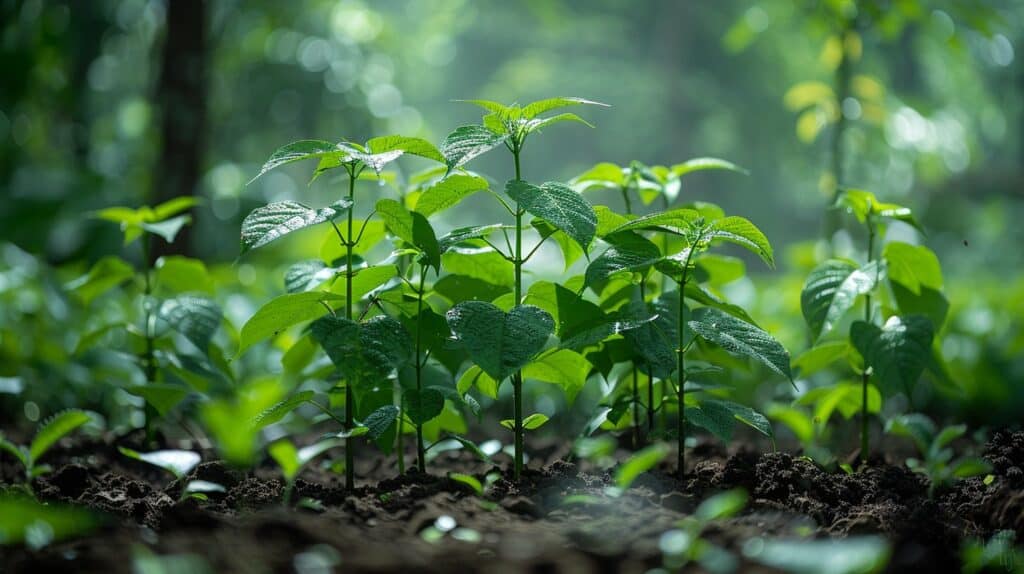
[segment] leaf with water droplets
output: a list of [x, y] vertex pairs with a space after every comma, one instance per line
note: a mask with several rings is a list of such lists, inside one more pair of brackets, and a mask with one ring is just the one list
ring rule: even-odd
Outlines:
[[524, 366], [542, 349], [555, 327], [552, 317], [546, 312], [532, 305], [521, 305], [513, 307], [507, 314], [493, 304], [480, 301], [467, 301], [454, 306], [447, 314], [447, 321], [454, 335], [465, 347], [473, 361], [486, 373], [497, 381], [501, 381]]
[[265, 245], [290, 233], [331, 220], [351, 209], [352, 201], [343, 199], [327, 207], [315, 209], [293, 201], [275, 202], [252, 211], [243, 221], [241, 231], [242, 254]]

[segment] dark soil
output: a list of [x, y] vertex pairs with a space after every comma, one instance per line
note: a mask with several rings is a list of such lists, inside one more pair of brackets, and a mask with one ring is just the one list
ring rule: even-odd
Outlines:
[[[703, 444], [689, 454], [686, 481], [678, 481], [669, 465], [642, 476], [622, 498], [608, 498], [603, 491], [611, 482], [611, 474], [560, 460], [531, 467], [518, 485], [503, 476], [479, 498], [464, 484], [445, 478], [448, 471], [471, 473], [479, 477], [504, 471], [472, 461], [467, 453], [446, 453], [434, 461], [427, 476], [414, 470], [398, 477], [387, 465], [361, 463], [360, 475], [371, 478], [353, 491], [345, 491], [341, 476], [311, 467], [299, 481], [293, 500], [309, 498], [321, 501], [318, 510], [282, 507], [282, 485], [271, 467], [241, 473], [216, 462], [202, 463], [189, 477], [225, 485], [227, 493], [211, 494], [209, 501], [179, 500], [181, 485], [160, 470], [116, 455], [112, 442], [68, 445], [54, 454], [57, 470], [36, 482], [40, 499], [85, 505], [111, 516], [105, 527], [85, 539], [56, 543], [38, 552], [16, 547], [0, 549], [0, 572], [132, 572], [133, 557], [145, 554], [202, 557], [211, 572], [528, 572], [642, 572], [663, 565], [657, 540], [709, 495], [740, 486], [750, 493], [750, 503], [740, 516], [713, 524], [705, 536], [738, 555], [743, 541], [753, 536], [790, 537], [840, 537], [881, 532], [894, 543], [890, 572], [959, 572], [959, 551], [964, 540], [1012, 528], [1024, 540], [1024, 433], [997, 432], [986, 446], [985, 455], [993, 465], [995, 480], [986, 486], [981, 479], [968, 479], [929, 498], [926, 480], [901, 466], [878, 460], [853, 475], [825, 471], [802, 458], [784, 453], [723, 452], [719, 447]], [[457, 528], [433, 542], [424, 534], [441, 515], [453, 518]], [[9, 483], [17, 473], [12, 460], [0, 456], [0, 479]], [[565, 504], [566, 497], [577, 493], [601, 497], [598, 504]], [[741, 571], [768, 571], [744, 561]], [[203, 571], [186, 561], [186, 572]]]

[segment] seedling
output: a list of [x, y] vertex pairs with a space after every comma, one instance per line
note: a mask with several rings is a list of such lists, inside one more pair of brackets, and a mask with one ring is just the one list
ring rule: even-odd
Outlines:
[[34, 551], [42, 548], [54, 542], [87, 535], [104, 523], [103, 517], [87, 509], [50, 503], [44, 504], [24, 495], [0, 494], [0, 546], [10, 546], [23, 544]]
[[31, 492], [31, 485], [36, 478], [53, 470], [49, 465], [39, 463], [40, 458], [54, 446], [59, 440], [85, 424], [91, 421], [91, 417], [83, 411], [75, 410], [67, 410], [52, 417], [42, 424], [37, 431], [35, 436], [29, 445], [23, 446], [16, 445], [0, 435], [0, 450], [6, 451], [17, 459], [23, 465], [25, 481], [23, 485], [25, 489]]
[[[422, 139], [397, 136], [372, 138], [363, 145], [348, 141], [336, 143], [320, 140], [298, 141], [278, 149], [263, 166], [257, 177], [283, 165], [309, 159], [318, 160], [313, 181], [331, 169], [343, 168], [348, 178], [347, 196], [328, 207], [314, 209], [293, 201], [276, 202], [256, 210], [247, 216], [242, 225], [242, 252], [261, 247], [289, 233], [329, 221], [344, 252], [344, 268], [335, 275], [344, 280], [344, 296], [327, 292], [307, 291], [307, 287], [315, 288], [320, 281], [293, 281], [296, 291], [272, 301], [243, 327], [240, 352], [255, 340], [276, 334], [287, 327], [322, 316], [325, 311], [330, 315], [313, 330], [314, 336], [342, 372], [345, 392], [345, 429], [351, 431], [356, 425], [357, 387], [368, 378], [366, 374], [347, 368], [347, 361], [354, 356], [365, 365], [367, 356], [360, 350], [365, 344], [386, 346], [392, 352], [400, 352], [407, 348], [390, 346], [396, 342], [372, 338], [383, 333], [397, 334], [401, 326], [381, 321], [370, 329], [363, 329], [354, 313], [356, 293], [353, 286], [357, 278], [355, 251], [371, 219], [365, 220], [357, 235], [354, 220], [356, 182], [368, 167], [379, 177], [383, 167], [407, 153], [440, 162], [444, 159], [434, 146]], [[346, 441], [346, 486], [354, 487], [354, 437]], [[324, 262], [306, 262], [294, 275], [307, 278], [323, 271]], [[339, 318], [330, 302], [344, 299], [344, 315]], [[345, 215], [345, 231], [340, 230], [334, 219]], [[393, 276], [393, 272], [382, 277], [371, 289]], [[392, 361], [383, 367], [396, 368]], [[374, 268], [363, 268], [360, 272], [365, 273]], [[254, 336], [247, 337], [246, 329]]]
[[[447, 136], [441, 147], [449, 171], [502, 144], [513, 154], [514, 178], [505, 184], [505, 193], [512, 201], [511, 205], [497, 194], [493, 195], [514, 218], [514, 244], [505, 236], [509, 254], [490, 243], [492, 249], [513, 265], [514, 279], [513, 307], [508, 315], [490, 303], [474, 302], [459, 304], [448, 313], [448, 321], [455, 336], [466, 345], [469, 355], [483, 371], [499, 382], [511, 375], [513, 386], [515, 449], [514, 476], [517, 481], [523, 470], [523, 378], [521, 370], [542, 348], [547, 338], [555, 329], [551, 314], [523, 303], [522, 268], [556, 230], [565, 234], [585, 251], [594, 237], [597, 221], [593, 208], [565, 183], [549, 182], [538, 186], [524, 181], [521, 169], [521, 154], [530, 135], [547, 126], [564, 121], [572, 121], [591, 125], [575, 114], [566, 112], [542, 118], [544, 113], [571, 106], [604, 104], [580, 98], [569, 97], [540, 100], [521, 107], [483, 100], [468, 101], [490, 112], [482, 118], [482, 125], [461, 126]], [[532, 215], [551, 228], [530, 252], [523, 256], [523, 216]], [[515, 338], [524, 341], [519, 349], [508, 348], [506, 343], [513, 344]], [[495, 229], [478, 228], [483, 239]]]
[[[124, 447], [119, 447], [119, 451], [127, 457], [144, 462], [163, 469], [173, 475], [177, 482], [182, 482], [189, 472], [198, 465], [201, 460], [200, 454], [186, 450], [162, 450], [145, 453], [141, 453]], [[224, 492], [225, 488], [221, 485], [207, 481], [199, 480], [192, 480], [182, 486], [179, 500], [194, 498], [198, 500], [207, 500], [207, 493], [214, 492]]]
[[304, 467], [310, 462], [331, 449], [345, 444], [343, 439], [333, 438], [321, 441], [300, 449], [296, 448], [292, 442], [286, 439], [279, 440], [269, 445], [268, 452], [281, 469], [285, 482], [283, 501], [285, 505], [289, 504], [296, 480]]
[[732, 554], [702, 537], [704, 532], [713, 522], [733, 517], [744, 509], [748, 498], [747, 493], [740, 488], [714, 495], [700, 504], [693, 514], [678, 523], [677, 528], [663, 533], [659, 540], [659, 548], [662, 553], [665, 568], [669, 571], [678, 571], [695, 561], [704, 570], [715, 573], [734, 572], [738, 561]]
[[[816, 344], [797, 360], [797, 366], [808, 373], [819, 370], [839, 360], [847, 359], [852, 369], [860, 375], [861, 398], [860, 459], [866, 462], [869, 451], [869, 418], [873, 380], [884, 395], [902, 393], [912, 400], [914, 386], [926, 368], [941, 373], [941, 359], [932, 349], [934, 334], [945, 320], [948, 304], [941, 292], [943, 281], [938, 258], [927, 247], [892, 241], [883, 248], [881, 259], [875, 259], [876, 239], [885, 233], [888, 222], [899, 221], [921, 230], [909, 208], [881, 202], [871, 192], [847, 189], [840, 195], [837, 206], [853, 214], [866, 230], [866, 262], [862, 265], [843, 259], [829, 259], [813, 269], [801, 292], [801, 309]], [[852, 322], [846, 340], [830, 336], [861, 297], [864, 302], [863, 320]], [[883, 297], [886, 303], [875, 310], [876, 305]], [[884, 283], [888, 283], [888, 293], [881, 290]]]
[[908, 458], [905, 463], [912, 470], [926, 476], [929, 480], [929, 497], [933, 497], [936, 491], [962, 479], [986, 474], [991, 471], [991, 466], [981, 458], [965, 457], [954, 460], [954, 452], [949, 447], [950, 443], [959, 438], [966, 432], [966, 425], [952, 425], [939, 430], [931, 419], [921, 414], [905, 414], [889, 420], [885, 429], [887, 433], [911, 439], [920, 454], [920, 458]]

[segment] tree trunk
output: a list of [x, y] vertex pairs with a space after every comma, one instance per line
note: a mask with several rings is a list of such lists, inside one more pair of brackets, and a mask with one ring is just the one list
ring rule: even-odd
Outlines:
[[[160, 128], [161, 150], [153, 184], [153, 204], [158, 204], [180, 196], [188, 196], [195, 193], [200, 179], [203, 147], [205, 142], [208, 58], [207, 43], [207, 2], [203, 0], [174, 0], [167, 3], [166, 36], [155, 100], [160, 108]], [[172, 246], [160, 240], [154, 243], [153, 257], [169, 254], [187, 254], [191, 252], [189, 227], [185, 227]]]

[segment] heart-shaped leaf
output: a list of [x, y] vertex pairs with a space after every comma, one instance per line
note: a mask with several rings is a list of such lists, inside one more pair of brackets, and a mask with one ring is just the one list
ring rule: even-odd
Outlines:
[[380, 438], [395, 422], [399, 414], [399, 407], [392, 405], [384, 405], [371, 413], [363, 422], [364, 426], [369, 429], [367, 434], [374, 440]]
[[943, 288], [943, 278], [940, 264], [934, 252], [923, 246], [916, 246], [901, 242], [889, 242], [884, 248], [882, 257], [886, 261], [889, 280], [900, 283], [915, 295], [920, 295], [922, 288], [926, 288], [937, 291]]
[[592, 206], [569, 186], [556, 182], [549, 182], [537, 186], [521, 180], [511, 180], [506, 183], [505, 192], [517, 203], [520, 208], [533, 215], [543, 219], [564, 232], [586, 250], [595, 236], [597, 225], [597, 217]]
[[346, 381], [357, 383], [375, 383], [380, 379], [390, 376], [393, 371], [400, 368], [410, 360], [411, 338], [400, 322], [388, 316], [377, 316], [362, 324], [342, 317], [329, 315], [319, 319], [311, 325], [311, 329], [314, 339], [318, 341]]
[[444, 408], [444, 404], [445, 400], [443, 394], [438, 390], [430, 388], [425, 388], [420, 390], [412, 389], [406, 389], [403, 393], [403, 397], [405, 404], [405, 413], [413, 424], [420, 425], [425, 423], [440, 415]]
[[555, 325], [551, 316], [540, 308], [530, 305], [521, 305], [514, 307], [507, 313], [492, 304], [480, 301], [467, 301], [454, 306], [447, 314], [447, 321], [454, 335], [463, 345], [474, 362], [486, 373], [496, 380], [501, 381], [524, 366], [543, 348]]
[[252, 211], [243, 221], [241, 229], [242, 253], [261, 247], [292, 232], [328, 221], [348, 211], [351, 207], [351, 201], [345, 198], [327, 207], [315, 209], [293, 201], [275, 202]]
[[924, 369], [931, 355], [931, 346], [934, 334], [932, 322], [926, 317], [919, 315], [891, 316], [883, 328], [863, 321], [856, 321], [851, 327], [850, 335], [853, 345], [863, 356], [866, 366], [873, 368], [873, 375], [883, 390], [891, 393], [903, 392], [909, 395]]
[[824, 262], [811, 271], [801, 293], [801, 310], [815, 340], [830, 331], [849, 309], [853, 307], [858, 297], [868, 293], [875, 287], [879, 271], [878, 265], [875, 261], [859, 269], [852, 263], [844, 260], [832, 259]]
[[693, 312], [693, 319], [687, 325], [703, 338], [719, 345], [732, 354], [751, 358], [791, 381], [792, 377], [790, 370], [790, 355], [782, 345], [764, 330], [715, 308], [703, 307]]

